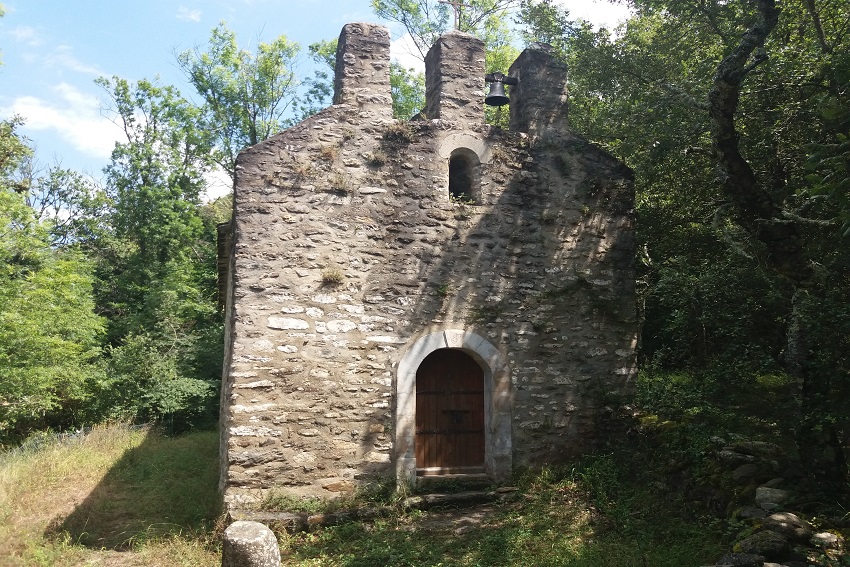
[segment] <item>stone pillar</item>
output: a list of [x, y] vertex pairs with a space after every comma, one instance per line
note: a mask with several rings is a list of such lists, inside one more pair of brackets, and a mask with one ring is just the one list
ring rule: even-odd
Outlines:
[[426, 118], [431, 119], [439, 119], [451, 121], [482, 123], [484, 119], [484, 68], [485, 53], [483, 41], [467, 33], [452, 31], [441, 36], [431, 48], [425, 58], [426, 72]]
[[519, 83], [510, 89], [510, 129], [536, 135], [550, 129], [564, 129], [568, 127], [568, 109], [567, 66], [551, 55], [551, 47], [538, 44], [524, 50], [511, 66], [508, 75], [518, 79]]
[[390, 36], [387, 27], [366, 23], [352, 23], [344, 26], [339, 37], [336, 56], [334, 104], [346, 104], [359, 107], [361, 111], [387, 118], [392, 118], [392, 103], [390, 85]]
[[281, 559], [278, 543], [274, 534], [268, 527], [261, 523], [250, 521], [236, 521], [227, 528], [224, 533], [222, 556], [222, 567], [280, 567]]

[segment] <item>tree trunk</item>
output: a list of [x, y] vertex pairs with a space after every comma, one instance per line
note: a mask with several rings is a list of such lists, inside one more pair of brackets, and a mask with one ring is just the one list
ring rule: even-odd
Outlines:
[[796, 382], [797, 417], [795, 431], [796, 441], [803, 465], [814, 478], [833, 487], [841, 487], [847, 474], [846, 461], [836, 428], [829, 420], [829, 376], [813, 375], [809, 364], [810, 346], [807, 340], [812, 322], [807, 305], [810, 291], [816, 289], [813, 279], [812, 261], [807, 255], [803, 226], [784, 217], [781, 205], [772, 198], [765, 184], [759, 182], [752, 168], [740, 151], [735, 121], [742, 86], [749, 73], [768, 57], [763, 52], [764, 42], [776, 25], [780, 13], [775, 0], [756, 0], [758, 15], [756, 24], [743, 35], [738, 45], [718, 66], [709, 98], [713, 148], [721, 170], [724, 194], [735, 208], [737, 221], [752, 237], [763, 244], [767, 256], [766, 261], [776, 272], [790, 280], [795, 289], [786, 339], [786, 371]]

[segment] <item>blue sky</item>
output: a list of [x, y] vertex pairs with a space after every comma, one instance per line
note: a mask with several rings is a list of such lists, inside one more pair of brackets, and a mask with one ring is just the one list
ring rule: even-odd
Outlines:
[[[367, 0], [0, 0], [6, 12], [0, 23], [0, 119], [19, 114], [27, 121], [22, 131], [34, 144], [38, 163], [43, 166], [58, 163], [99, 178], [120, 132], [101, 112], [106, 94], [93, 82], [97, 77], [116, 75], [132, 81], [159, 76], [163, 83], [176, 85], [186, 97], [192, 94], [175, 62], [175, 53], [205, 44], [213, 27], [223, 20], [236, 33], [240, 46], [249, 48], [282, 34], [306, 47], [310, 42], [337, 37], [344, 23], [356, 21], [377, 21]], [[600, 0], [561, 0], [574, 17], [582, 17], [595, 23], [612, 25], [627, 15], [625, 8]], [[390, 26], [394, 41], [393, 54], [406, 62], [401, 28]], [[301, 76], [309, 74], [309, 66], [305, 56]]]

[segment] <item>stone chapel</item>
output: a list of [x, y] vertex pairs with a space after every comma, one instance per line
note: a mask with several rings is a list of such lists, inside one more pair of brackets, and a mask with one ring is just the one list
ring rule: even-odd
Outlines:
[[275, 489], [296, 496], [331, 497], [386, 478], [410, 486], [423, 477], [479, 475], [506, 482], [515, 468], [565, 460], [591, 447], [604, 426], [609, 406], [628, 393], [636, 374], [635, 254], [632, 173], [626, 166], [571, 131], [568, 124], [567, 68], [540, 45], [525, 49], [506, 74], [518, 83], [509, 90], [510, 129], [488, 126], [484, 120], [484, 45], [476, 37], [455, 31], [441, 36], [426, 57], [426, 108], [412, 121], [393, 120], [390, 91], [390, 38], [387, 28], [362, 22], [345, 25], [338, 42], [333, 106], [242, 152], [237, 160], [233, 220], [220, 228], [220, 274], [224, 284], [226, 330], [221, 412], [221, 488], [228, 508], [249, 505]]

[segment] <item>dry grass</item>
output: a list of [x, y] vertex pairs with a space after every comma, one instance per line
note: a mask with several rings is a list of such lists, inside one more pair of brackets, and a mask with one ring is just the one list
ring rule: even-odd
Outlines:
[[137, 430], [114, 425], [98, 427], [84, 437], [60, 441], [53, 440], [0, 456], [0, 566], [149, 565], [214, 565], [221, 560], [210, 536], [216, 513], [216, 485], [217, 437], [212, 431], [170, 439], [149, 430]]

